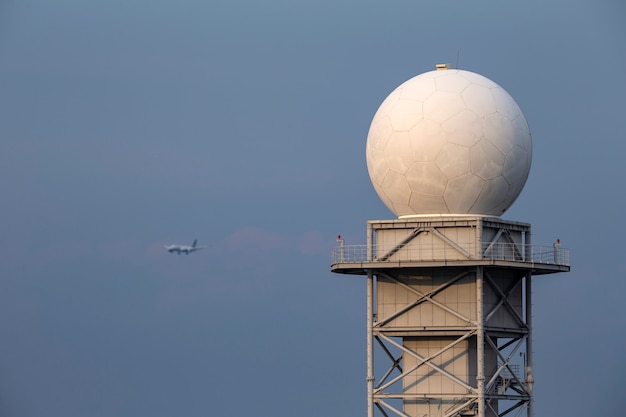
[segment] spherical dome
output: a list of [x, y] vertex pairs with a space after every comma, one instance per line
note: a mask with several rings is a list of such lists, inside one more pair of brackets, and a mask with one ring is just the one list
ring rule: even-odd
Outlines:
[[479, 74], [462, 70], [447, 69], [423, 73], [401, 84], [385, 99], [374, 116], [368, 135], [366, 153], [368, 171], [375, 190], [388, 208], [399, 217], [429, 214], [463, 214], [500, 215], [508, 209], [521, 192], [529, 174], [532, 156], [532, 144], [530, 132], [524, 116], [514, 99], [500, 86]]

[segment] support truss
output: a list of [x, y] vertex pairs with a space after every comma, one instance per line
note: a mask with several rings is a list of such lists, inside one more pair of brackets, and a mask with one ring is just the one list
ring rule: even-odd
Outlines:
[[334, 254], [331, 271], [344, 274], [367, 275], [367, 369], [368, 417], [471, 417], [533, 417], [532, 301], [531, 296], [532, 276], [569, 271], [569, 252], [556, 247], [532, 247], [530, 225], [489, 216], [465, 215], [421, 215], [391, 220], [370, 220], [367, 226], [367, 244], [348, 249], [342, 244]]
[[[407, 405], [413, 402], [439, 404], [436, 415], [430, 410], [428, 417], [475, 416], [482, 412], [484, 416], [527, 415], [532, 393], [524, 374], [520, 375], [520, 351], [524, 354], [530, 343], [526, 312], [520, 309], [520, 295], [523, 291], [526, 275], [499, 271], [492, 271], [488, 268], [465, 268], [450, 274], [427, 291], [414, 283], [421, 278], [395, 274], [390, 270], [372, 272], [372, 293], [376, 294], [380, 282], [393, 286], [408, 298], [406, 303], [399, 305], [389, 314], [378, 313], [372, 304], [371, 335], [380, 354], [381, 372], [378, 379], [370, 369], [374, 382], [369, 396], [373, 406], [383, 416], [417, 417], [397, 405], [397, 400]], [[464, 285], [474, 285], [481, 278], [484, 283], [483, 292], [491, 297], [490, 303], [485, 303], [482, 320], [464, 311], [459, 311], [455, 304], [446, 301], [449, 292], [455, 291], [453, 287], [463, 281]], [[483, 367], [484, 383], [479, 385], [477, 376], [482, 372], [475, 372], [471, 378], [464, 372], [457, 376], [451, 363], [458, 359], [450, 352], [460, 346], [476, 346], [477, 340], [483, 340], [483, 355], [492, 359], [486, 363], [476, 358], [467, 359], [467, 365]], [[455, 320], [455, 326], [424, 325], [420, 326], [398, 326], [403, 317], [424, 306], [447, 319]], [[410, 381], [417, 381], [417, 385], [430, 378], [437, 378], [447, 381], [441, 385], [452, 387], [451, 392], [414, 391]], [[439, 338], [447, 342], [426, 354], [408, 345], [406, 340], [426, 341]], [[503, 327], [489, 325], [495, 319], [508, 323]], [[474, 355], [479, 351], [472, 347], [467, 354]], [[523, 363], [521, 368], [525, 370], [528, 363]]]

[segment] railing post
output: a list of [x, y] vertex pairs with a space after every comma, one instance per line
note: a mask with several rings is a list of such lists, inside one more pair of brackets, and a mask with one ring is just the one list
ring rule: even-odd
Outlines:
[[373, 237], [374, 231], [371, 223], [368, 222], [367, 227], [367, 240], [366, 245], [367, 261], [371, 261], [373, 260], [374, 252], [373, 248], [374, 236]]
[[558, 264], [560, 248], [560, 239], [557, 239], [555, 243], [553, 244], [554, 254], [554, 264]]
[[341, 263], [345, 262], [345, 243], [343, 238], [341, 238], [341, 235], [338, 235], [337, 239], [337, 243], [338, 241], [340, 246], [339, 262]]

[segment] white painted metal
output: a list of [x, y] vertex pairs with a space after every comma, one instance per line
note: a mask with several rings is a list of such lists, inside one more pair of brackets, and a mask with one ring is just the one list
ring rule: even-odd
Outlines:
[[527, 405], [528, 409], [527, 414], [528, 417], [534, 417], [533, 398], [532, 400], [534, 378], [533, 375], [533, 364], [532, 327], [532, 320], [533, 316], [532, 309], [532, 274], [528, 270], [525, 282], [525, 289], [526, 297], [525, 295], [526, 306], [525, 304], [526, 321], [528, 328], [528, 336], [526, 340], [526, 345], [523, 364], [525, 368], [525, 382], [527, 386], [530, 397]]
[[366, 245], [353, 246], [342, 243], [333, 251], [332, 272], [367, 276], [367, 377], [368, 417], [394, 415], [404, 417], [501, 417], [512, 413], [516, 416], [533, 417], [532, 394], [533, 382], [531, 276], [569, 271], [569, 252], [558, 244], [543, 247], [531, 245], [530, 225], [497, 218], [519, 197], [528, 176], [532, 158], [532, 142], [528, 126], [519, 106], [503, 88], [481, 75], [438, 65], [436, 70], [419, 75], [402, 84], [385, 99], [374, 116], [367, 139], [366, 155], [369, 174], [378, 196], [399, 219], [368, 221]]
[[423, 73], [401, 84], [381, 104], [372, 121], [367, 139], [366, 156], [370, 178], [380, 198], [391, 211], [399, 217], [420, 214], [477, 214], [500, 215], [512, 204], [521, 192], [529, 173], [532, 157], [532, 144], [530, 132], [523, 113], [513, 98], [499, 85], [480, 75], [469, 71], [448, 69]]
[[374, 417], [374, 404], [373, 400], [374, 384], [374, 341], [373, 331], [374, 317], [374, 277], [372, 271], [367, 271], [367, 307], [366, 312], [367, 316], [366, 320], [367, 326], [367, 374], [366, 378], [367, 382], [367, 394], [368, 398], [367, 413], [368, 417]]
[[483, 307], [484, 306], [483, 299], [484, 294], [483, 283], [483, 270], [481, 266], [476, 266], [476, 297], [477, 319], [477, 327], [476, 331], [477, 339], [477, 364], [476, 387], [478, 398], [477, 408], [479, 417], [485, 417], [485, 354], [484, 350], [485, 342], [484, 316]]
[[530, 225], [486, 216], [439, 216], [414, 219], [368, 221], [365, 255], [358, 261], [347, 252], [331, 265], [332, 272], [367, 275], [367, 374], [368, 416], [437, 417], [477, 416], [490, 417], [509, 415], [532, 417], [532, 390], [531, 275], [569, 271], [569, 263], [535, 263], [530, 253]]

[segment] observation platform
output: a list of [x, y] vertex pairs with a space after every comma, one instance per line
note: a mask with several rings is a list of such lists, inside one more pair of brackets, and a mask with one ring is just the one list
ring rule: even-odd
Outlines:
[[479, 216], [441, 216], [429, 218], [368, 221], [368, 244], [356, 245], [347, 245], [340, 239], [339, 246], [332, 249], [331, 271], [336, 273], [364, 275], [370, 270], [379, 270], [403, 268], [426, 268], [486, 266], [499, 268], [529, 270], [533, 276], [570, 271], [570, 252], [556, 243], [551, 246], [538, 246], [530, 244], [530, 224], [507, 221], [495, 217]]

